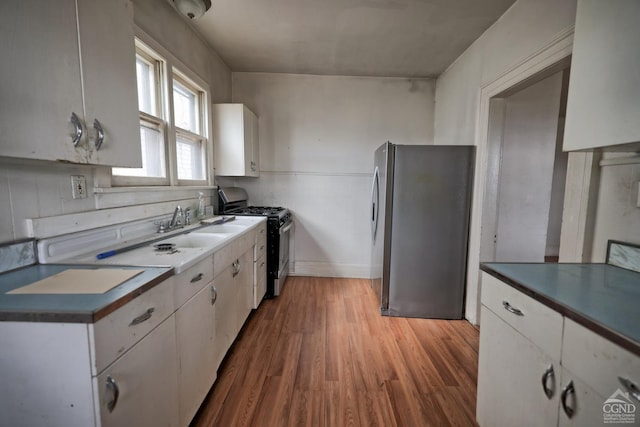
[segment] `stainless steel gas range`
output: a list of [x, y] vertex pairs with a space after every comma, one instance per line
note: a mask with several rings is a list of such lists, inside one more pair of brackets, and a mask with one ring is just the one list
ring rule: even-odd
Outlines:
[[218, 191], [219, 199], [219, 212], [226, 215], [230, 214], [238, 216], [267, 216], [267, 290], [265, 298], [272, 298], [279, 295], [289, 273], [289, 236], [293, 225], [291, 213], [288, 209], [280, 207], [248, 206], [248, 195], [244, 189], [237, 187], [219, 187]]

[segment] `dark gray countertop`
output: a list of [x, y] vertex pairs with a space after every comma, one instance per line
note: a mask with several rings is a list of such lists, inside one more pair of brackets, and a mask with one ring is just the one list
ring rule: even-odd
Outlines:
[[640, 356], [640, 273], [607, 264], [537, 263], [485, 263], [479, 268], [595, 332]]
[[[33, 265], [9, 272], [0, 275], [0, 321], [27, 321], [48, 322], [91, 323], [95, 322], [173, 275], [173, 267], [139, 267], [117, 266], [98, 266], [62, 264], [41, 264]], [[144, 269], [143, 272], [103, 294], [6, 294], [11, 290], [19, 288], [71, 268], [76, 269], [120, 268], [129, 269]]]

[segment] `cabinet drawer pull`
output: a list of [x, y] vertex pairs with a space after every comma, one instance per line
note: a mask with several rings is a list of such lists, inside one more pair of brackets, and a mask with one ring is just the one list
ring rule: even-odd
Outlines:
[[71, 121], [75, 128], [75, 132], [72, 139], [73, 146], [77, 146], [81, 139], [83, 134], [83, 129], [82, 124], [79, 118], [76, 114], [75, 112], [72, 112], [70, 121]]
[[[542, 384], [543, 390], [547, 398], [550, 399], [554, 396], [554, 389], [555, 388], [554, 384], [555, 376], [554, 372], [553, 365], [550, 365], [547, 369], [542, 376]], [[552, 382], [549, 388], [547, 385], [550, 379]]]
[[629, 393], [635, 400], [640, 401], [640, 390], [637, 385], [630, 380], [626, 378], [620, 377], [618, 377], [619, 381], [625, 388]]
[[239, 260], [237, 260], [232, 263], [233, 271], [233, 277], [235, 277], [239, 274], [240, 270], [240, 264]]
[[107, 408], [110, 413], [114, 410], [117, 404], [119, 396], [119, 388], [115, 380], [111, 376], [107, 376], [106, 381], [106, 388], [112, 392], [113, 397], [107, 404]]
[[199, 274], [193, 277], [190, 281], [190, 283], [194, 283], [199, 281], [202, 280], [203, 276], [203, 273], [199, 273]]
[[156, 310], [152, 307], [148, 309], [147, 308], [146, 312], [139, 316], [133, 319], [129, 326], [137, 325], [144, 322], [152, 317], [152, 313]]
[[99, 151], [104, 141], [105, 136], [104, 131], [100, 122], [96, 119], [94, 119], [94, 121], [93, 126], [96, 131], [96, 138], [95, 145], [96, 151]]
[[260, 267], [263, 267], [265, 264], [264, 260], [263, 263], [262, 261]]
[[214, 305], [217, 300], [217, 291], [214, 285], [213, 287], [212, 285], [211, 290], [211, 304]]
[[562, 390], [561, 397], [561, 401], [562, 407], [564, 411], [568, 418], [572, 418], [576, 410], [567, 403], [570, 394], [575, 397], [575, 389], [572, 381], [570, 381], [566, 387]]
[[505, 300], [503, 300], [502, 303], [503, 307], [508, 311], [518, 316], [524, 316], [524, 313], [519, 309], [512, 306], [511, 306], [509, 302]]
[[264, 245], [261, 245], [259, 249], [261, 252], [264, 248]]

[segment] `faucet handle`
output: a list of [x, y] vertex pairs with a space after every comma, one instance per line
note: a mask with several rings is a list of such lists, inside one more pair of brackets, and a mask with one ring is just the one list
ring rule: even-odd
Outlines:
[[188, 206], [184, 211], [184, 225], [190, 225], [191, 223], [191, 210]]

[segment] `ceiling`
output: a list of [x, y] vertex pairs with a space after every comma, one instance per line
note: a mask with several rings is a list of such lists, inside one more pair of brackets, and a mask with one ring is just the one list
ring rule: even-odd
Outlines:
[[192, 23], [233, 71], [363, 76], [434, 77], [442, 73], [457, 57], [513, 4], [515, 0], [212, 0], [212, 8], [203, 16]]

